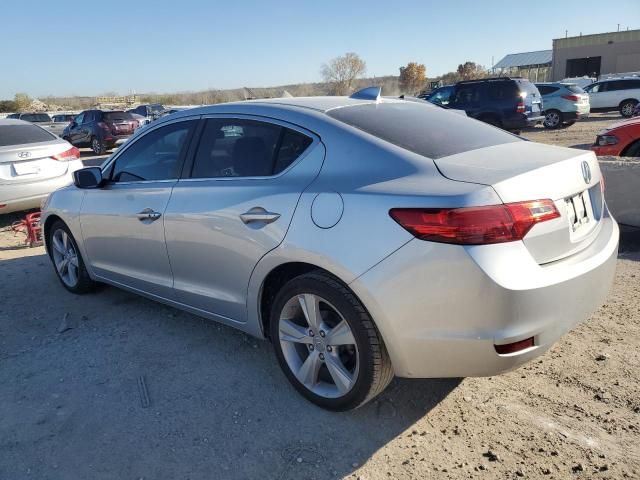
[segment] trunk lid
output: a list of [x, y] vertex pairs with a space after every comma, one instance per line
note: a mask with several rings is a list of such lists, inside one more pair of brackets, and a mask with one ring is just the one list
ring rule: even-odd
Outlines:
[[55, 160], [52, 156], [63, 152], [69, 149], [71, 145], [61, 140], [57, 141], [7, 146], [0, 147], [0, 184], [8, 184], [25, 183], [58, 177], [66, 174], [68, 167], [68, 162]]
[[434, 160], [442, 175], [452, 180], [491, 186], [505, 203], [542, 199], [552, 199], [562, 217], [535, 225], [523, 240], [532, 255], [539, 264], [548, 263], [571, 255], [587, 247], [596, 237], [604, 210], [601, 183], [602, 176], [595, 155], [591, 152], [545, 145], [532, 142], [514, 142], [475, 150]]

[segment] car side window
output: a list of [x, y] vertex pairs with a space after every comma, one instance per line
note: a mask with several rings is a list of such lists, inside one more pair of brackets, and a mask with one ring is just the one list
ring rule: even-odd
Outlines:
[[457, 88], [455, 93], [454, 102], [456, 104], [469, 104], [478, 102], [480, 99], [480, 89], [473, 85], [464, 85]]
[[76, 116], [74, 120], [77, 125], [81, 125], [84, 121], [85, 113], [83, 112]]
[[189, 136], [196, 122], [194, 119], [170, 124], [151, 131], [136, 140], [120, 155], [115, 160], [115, 164], [111, 172], [110, 179], [114, 183], [123, 182], [155, 181], [175, 179], [179, 177], [182, 159], [187, 148]]
[[517, 94], [517, 88], [514, 82], [507, 82], [501, 81], [503, 82], [495, 82], [489, 83], [488, 88], [488, 97], [493, 100], [499, 100], [512, 99], [516, 98]]
[[311, 138], [296, 131], [274, 124], [245, 119], [208, 119], [202, 134], [196, 154], [190, 178], [250, 177], [271, 176], [280, 173], [298, 158], [312, 142]]

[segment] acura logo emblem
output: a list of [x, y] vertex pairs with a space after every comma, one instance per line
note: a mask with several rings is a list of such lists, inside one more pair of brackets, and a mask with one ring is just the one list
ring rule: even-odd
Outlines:
[[583, 178], [586, 184], [589, 184], [591, 180], [592, 176], [590, 167], [587, 161], [583, 161], [581, 165], [582, 172]]
[[31, 155], [31, 153], [27, 151], [23, 151], [18, 153], [18, 157], [22, 159], [29, 158]]

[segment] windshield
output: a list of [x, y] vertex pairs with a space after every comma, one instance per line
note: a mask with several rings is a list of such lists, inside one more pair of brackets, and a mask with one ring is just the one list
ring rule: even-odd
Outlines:
[[150, 110], [154, 112], [160, 112], [164, 111], [164, 107], [160, 104], [150, 104], [149, 107]]
[[21, 119], [27, 121], [35, 123], [38, 123], [51, 122], [51, 119], [48, 114], [42, 113], [38, 113], [36, 114], [25, 114], [21, 116]]
[[486, 147], [507, 143], [521, 141], [518, 137], [480, 122], [474, 121], [456, 113], [416, 102], [398, 102], [394, 103], [368, 104], [334, 109], [327, 112], [329, 116], [412, 152], [434, 159]]
[[25, 124], [21, 124], [19, 125], [0, 125], [0, 147], [14, 145], [19, 145], [33, 143], [50, 141], [56, 138], [55, 136], [38, 126]]

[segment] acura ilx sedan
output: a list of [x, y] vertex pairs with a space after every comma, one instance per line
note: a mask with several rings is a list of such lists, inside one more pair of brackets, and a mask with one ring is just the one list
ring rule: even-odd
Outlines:
[[46, 247], [62, 285], [73, 293], [86, 293], [98, 282], [111, 284], [270, 340], [286, 377], [304, 397], [325, 408], [341, 411], [358, 407], [381, 393], [393, 377], [455, 377], [492, 375], [513, 369], [537, 357], [603, 302], [614, 277], [619, 231], [605, 204], [601, 172], [594, 153], [532, 143], [483, 123], [417, 100], [382, 98], [378, 89], [370, 88], [348, 97], [286, 98], [214, 105], [172, 114], [139, 131], [102, 166], [78, 170], [73, 185], [51, 194], [43, 212]]

